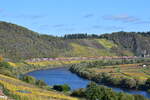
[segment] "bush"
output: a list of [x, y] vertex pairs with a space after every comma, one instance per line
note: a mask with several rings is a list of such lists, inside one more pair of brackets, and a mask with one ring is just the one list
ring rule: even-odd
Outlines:
[[66, 84], [62, 85], [55, 85], [54, 84], [53, 89], [58, 91], [62, 91], [67, 92], [65, 91], [70, 91], [72, 89]]
[[24, 81], [31, 84], [35, 84], [36, 80], [34, 77], [30, 76], [23, 76], [22, 79]]
[[145, 83], [145, 87], [148, 89], [150, 89], [150, 78], [148, 78]]
[[0, 74], [2, 74], [8, 76], [14, 77], [14, 73], [13, 75], [11, 71], [10, 73], [10, 71], [3, 68], [0, 68]]
[[49, 91], [52, 91], [52, 87], [47, 85], [42, 88], [45, 89]]
[[87, 99], [90, 100], [117, 100], [117, 96], [115, 92], [114, 92], [109, 88], [103, 87], [105, 86], [100, 86], [95, 83], [91, 82], [87, 87], [85, 93]]
[[128, 88], [129, 89], [136, 88], [136, 81], [133, 79], [125, 78], [121, 80], [120, 84], [122, 88]]
[[12, 70], [12, 68], [8, 62], [2, 62], [4, 61], [0, 62], [0, 68], [4, 68], [7, 69]]
[[104, 86], [98, 85], [96, 83], [92, 82], [88, 85], [87, 85], [86, 89], [81, 89], [73, 91], [71, 95], [72, 96], [85, 98], [87, 100], [149, 100], [147, 99], [143, 96], [139, 95], [132, 95], [121, 92], [119, 93], [112, 91], [113, 90]]
[[109, 85], [115, 86], [119, 86], [120, 84], [120, 80], [122, 79], [118, 78], [111, 78], [109, 81]]
[[71, 96], [80, 97], [85, 97], [85, 89], [81, 88], [77, 90], [74, 90], [71, 94]]
[[47, 84], [42, 80], [37, 80], [36, 83], [37, 86], [42, 87], [47, 86]]
[[147, 100], [144, 96], [140, 95], [134, 95], [134, 100]]
[[12, 66], [10, 66], [10, 64], [8, 62], [0, 61], [0, 74], [1, 74], [12, 77], [16, 77], [15, 73], [16, 75], [16, 73], [13, 72], [14, 70]]
[[120, 92], [122, 93], [118, 93], [118, 100], [135, 100], [133, 95], [128, 94], [124, 93]]

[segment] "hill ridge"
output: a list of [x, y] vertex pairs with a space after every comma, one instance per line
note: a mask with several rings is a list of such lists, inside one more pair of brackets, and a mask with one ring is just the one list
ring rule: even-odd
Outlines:
[[0, 54], [4, 57], [15, 61], [28, 59], [33, 58], [42, 58], [46, 57], [50, 58], [57, 57], [82, 57], [87, 56], [85, 57], [94, 56], [140, 56], [147, 55], [147, 57], [150, 53], [150, 37], [149, 32], [145, 33], [146, 34], [141, 33], [137, 33], [133, 32], [134, 33], [124, 32], [118, 32], [110, 34], [97, 35], [93, 34], [90, 35], [86, 34], [82, 34], [66, 35], [63, 37], [58, 37], [47, 35], [43, 35], [36, 32], [34, 32], [28, 29], [18, 25], [0, 21]]

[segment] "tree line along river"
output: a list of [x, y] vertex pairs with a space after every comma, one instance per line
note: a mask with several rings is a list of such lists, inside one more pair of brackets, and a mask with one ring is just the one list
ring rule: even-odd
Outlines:
[[[68, 84], [71, 88], [71, 90], [74, 90], [80, 88], [85, 88], [90, 81], [82, 78], [71, 72], [69, 70], [67, 67], [63, 67], [59, 68], [55, 68], [43, 70], [40, 70], [27, 73], [27, 75], [29, 75], [35, 77], [37, 79], [44, 80], [48, 85], [52, 86], [58, 84]], [[139, 94], [144, 96], [148, 98], [150, 98], [150, 93], [149, 93], [145, 91], [128, 90], [126, 90], [119, 88], [111, 87], [109, 87], [113, 89], [113, 91], [119, 92], [123, 92], [131, 94]]]

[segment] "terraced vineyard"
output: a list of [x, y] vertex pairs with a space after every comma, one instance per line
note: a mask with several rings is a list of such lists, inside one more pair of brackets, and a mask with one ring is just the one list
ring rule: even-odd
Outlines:
[[14, 78], [12, 78], [2, 75], [0, 75], [0, 84], [4, 86], [4, 90], [5, 89], [10, 92], [7, 94], [13, 97], [17, 100], [78, 100], [77, 98], [73, 98], [60, 93], [58, 93], [54, 91], [49, 91], [38, 88], [37, 87], [23, 82]]
[[150, 76], [148, 72], [150, 71], [150, 66], [144, 67], [143, 68], [142, 64], [120, 64], [122, 65], [107, 66], [106, 66], [103, 68], [90, 68], [87, 70], [94, 72], [98, 74], [104, 72], [108, 72], [106, 73], [112, 74], [110, 75], [116, 78], [121, 77], [136, 78], [134, 79], [147, 80], [145, 79], [150, 78]]
[[120, 60], [99, 60], [91, 62], [83, 62], [79, 64], [72, 65], [69, 70], [84, 78], [94, 81], [98, 83], [121, 88], [130, 89], [142, 90], [149, 91], [150, 87], [149, 88], [150, 73], [149, 75], [150, 69], [149, 59], [150, 61], [149, 57], [148, 59], [142, 59]]

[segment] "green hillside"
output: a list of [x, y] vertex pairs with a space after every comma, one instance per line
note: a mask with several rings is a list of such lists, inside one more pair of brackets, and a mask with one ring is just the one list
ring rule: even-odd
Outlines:
[[118, 45], [123, 48], [127, 48], [125, 49], [132, 51], [135, 55], [140, 56], [149, 56], [150, 52], [150, 32], [137, 32], [139, 33], [131, 32], [115, 32], [117, 33], [107, 34], [101, 35], [101, 38], [103, 38], [113, 41]]
[[[18, 25], [5, 22], [0, 22], [0, 55], [1, 55], [6, 58], [16, 60], [22, 60], [31, 58], [44, 57], [67, 57], [94, 56], [116, 56], [116, 55], [120, 56], [125, 55], [129, 56], [136, 55], [142, 55], [145, 49], [148, 50], [145, 52], [149, 53], [150, 48], [149, 44], [150, 40], [150, 38], [140, 34], [119, 33], [114, 33], [109, 35], [105, 34], [100, 36], [94, 35], [89, 36], [80, 34], [78, 36], [74, 35], [67, 36], [63, 37], [57, 37], [45, 35], [42, 35], [38, 33], [32, 31], [28, 29]], [[142, 45], [142, 44], [146, 44], [147, 45]]]

